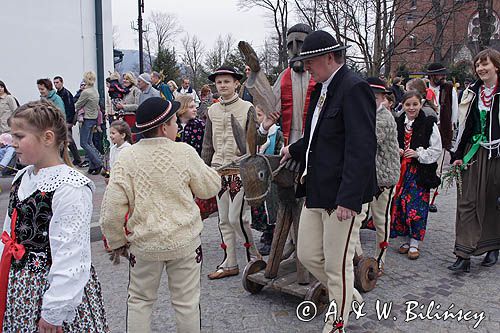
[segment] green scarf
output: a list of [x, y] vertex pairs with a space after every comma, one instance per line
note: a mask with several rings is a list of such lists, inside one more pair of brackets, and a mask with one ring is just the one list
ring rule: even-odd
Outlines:
[[475, 134], [472, 138], [472, 147], [464, 157], [463, 160], [462, 169], [465, 168], [465, 167], [478, 151], [481, 144], [488, 141], [488, 139], [485, 134], [486, 122], [488, 112], [485, 110], [481, 110], [480, 113], [480, 117], [481, 133], [479, 134]]

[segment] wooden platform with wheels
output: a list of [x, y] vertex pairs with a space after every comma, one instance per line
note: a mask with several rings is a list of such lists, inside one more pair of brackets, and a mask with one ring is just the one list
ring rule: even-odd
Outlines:
[[312, 301], [317, 307], [319, 313], [323, 312], [328, 304], [328, 294], [326, 288], [313, 277], [308, 285], [300, 284], [297, 278], [296, 263], [295, 259], [287, 259], [280, 267], [276, 278], [267, 278], [265, 272], [266, 263], [262, 260], [250, 261], [245, 268], [243, 274], [243, 283], [244, 289], [253, 294], [260, 292], [265, 287], [270, 287], [278, 291], [298, 297], [304, 300]]
[[[260, 260], [254, 260], [248, 263], [244, 270], [242, 280], [244, 289], [253, 294], [260, 292], [265, 287], [270, 287], [280, 292], [286, 293], [314, 303], [320, 313], [329, 303], [327, 289], [313, 277], [293, 255], [287, 259], [282, 259], [289, 233], [295, 241], [297, 238], [300, 214], [303, 202], [295, 198], [293, 185], [295, 174], [285, 168], [273, 175], [273, 180], [278, 186], [278, 197], [279, 205], [271, 249], [268, 261]], [[354, 260], [355, 288], [361, 292], [368, 292], [375, 287], [378, 275], [378, 264], [375, 258], [357, 257]], [[280, 161], [266, 155], [269, 160], [270, 168], [274, 171]]]

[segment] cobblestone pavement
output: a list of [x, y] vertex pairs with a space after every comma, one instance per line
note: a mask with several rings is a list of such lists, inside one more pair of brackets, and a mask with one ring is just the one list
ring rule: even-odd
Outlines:
[[[413, 262], [397, 252], [399, 240], [393, 240], [386, 260], [385, 275], [380, 278], [375, 289], [364, 295], [365, 304], [363, 310], [366, 316], [358, 319], [351, 315], [347, 332], [500, 332], [500, 263], [490, 269], [480, 266], [481, 258], [472, 258], [471, 274], [454, 274], [445, 268], [453, 261], [455, 190], [441, 193], [437, 200], [439, 212], [430, 215], [425, 242], [421, 246], [421, 258]], [[221, 280], [209, 281], [206, 276], [221, 260], [222, 255], [216, 216], [206, 220], [202, 236], [204, 257], [202, 277], [201, 307], [202, 311], [202, 332], [246, 332], [265, 333], [320, 332], [323, 325], [321, 316], [309, 322], [301, 322], [296, 317], [296, 307], [302, 300], [266, 287], [259, 294], [251, 295], [242, 288], [241, 275]], [[94, 198], [94, 207], [92, 237], [93, 261], [102, 284], [109, 322], [112, 332], [125, 332], [125, 320], [128, 274], [126, 262], [116, 266], [111, 265], [103, 248], [97, 224], [100, 206], [105, 184], [100, 176], [91, 176], [97, 186]], [[435, 301], [435, 306], [431, 313], [442, 313], [453, 305], [451, 312], [456, 313], [461, 308], [465, 314], [469, 310], [475, 313], [484, 312], [484, 318], [477, 328], [472, 328], [478, 321], [469, 314], [464, 317], [470, 320], [430, 320], [416, 319], [405, 323], [406, 303], [415, 300], [426, 307], [419, 312], [424, 316], [431, 301]], [[164, 275], [153, 315], [153, 332], [175, 332], [174, 312], [171, 308], [166, 280]], [[372, 254], [375, 247], [375, 232], [362, 229], [361, 239], [366, 254]], [[377, 299], [383, 303], [392, 302], [392, 312], [387, 320], [378, 320], [375, 308]], [[0, 183], [3, 191], [0, 195], [0, 213], [4, 214], [7, 206], [10, 178], [1, 178]], [[241, 272], [244, 266], [244, 251], [241, 245], [238, 255]], [[256, 240], [259, 235], [255, 233]]]

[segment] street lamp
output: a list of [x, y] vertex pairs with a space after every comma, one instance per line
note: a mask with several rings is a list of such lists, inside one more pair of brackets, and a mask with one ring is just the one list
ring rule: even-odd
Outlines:
[[140, 73], [139, 74], [143, 73], [144, 69], [143, 62], [143, 25], [142, 15], [144, 12], [144, 0], [138, 0], [138, 13], [137, 28], [132, 20], [131, 24], [131, 28], [136, 31], [138, 31], [139, 39], [138, 37], [139, 47], [139, 69]]

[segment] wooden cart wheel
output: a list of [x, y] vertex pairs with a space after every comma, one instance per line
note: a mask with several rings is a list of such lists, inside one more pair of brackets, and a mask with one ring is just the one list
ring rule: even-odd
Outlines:
[[355, 278], [354, 284], [356, 289], [362, 292], [366, 292], [370, 291], [374, 289], [377, 281], [378, 275], [378, 265], [377, 261], [373, 258], [365, 258], [360, 259], [358, 263], [354, 268]]
[[242, 282], [244, 289], [252, 294], [255, 294], [259, 292], [263, 289], [264, 285], [259, 284], [248, 279], [248, 276], [258, 272], [266, 268], [266, 262], [262, 260], [253, 260], [248, 263], [245, 267], [243, 274]]
[[316, 305], [317, 309], [317, 314], [323, 313], [326, 309], [328, 305], [329, 301], [328, 292], [326, 288], [317, 280], [308, 290], [304, 298], [307, 301], [312, 301]]

